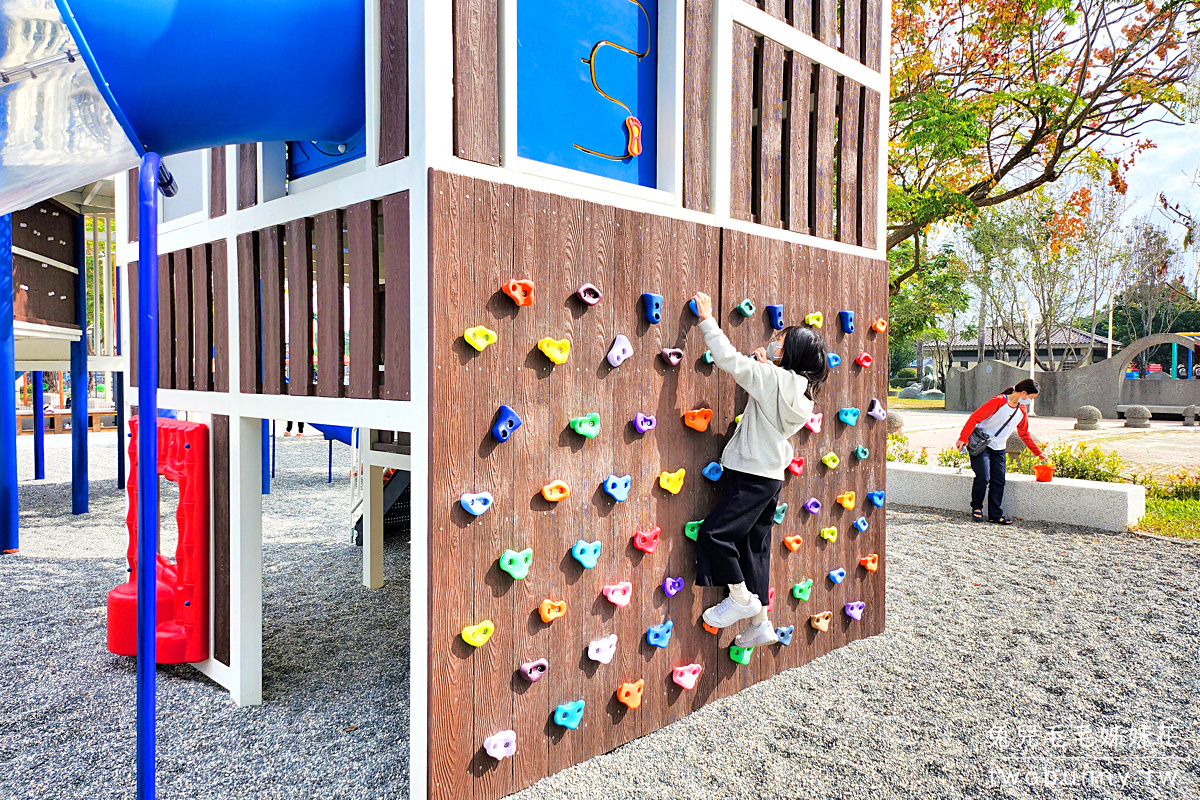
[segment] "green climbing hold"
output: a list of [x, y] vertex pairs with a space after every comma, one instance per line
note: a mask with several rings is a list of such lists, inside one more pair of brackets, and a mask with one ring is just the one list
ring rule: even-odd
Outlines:
[[749, 661], [754, 649], [753, 647], [747, 648], [731, 645], [729, 652], [730, 658], [735, 662], [742, 665], [748, 665]]
[[527, 576], [533, 560], [533, 550], [529, 548], [517, 553], [510, 549], [504, 551], [499, 560], [499, 568], [508, 574], [515, 580], [522, 580]]
[[711, 350], [706, 350], [702, 356], [702, 360], [707, 364], [714, 364], [714, 359]]
[[782, 504], [778, 505], [775, 511], [773, 519], [775, 524], [782, 524], [786, 515], [788, 508], [787, 502]]
[[702, 519], [698, 521], [691, 521], [684, 524], [684, 533], [685, 537], [695, 541], [698, 539], [698, 532], [704, 520]]
[[756, 310], [754, 303], [748, 298], [746, 298], [735, 307], [744, 317], [749, 317], [753, 316]]
[[569, 425], [576, 433], [589, 439], [593, 439], [598, 435], [600, 427], [600, 416], [596, 411], [585, 416], [571, 419]]
[[803, 601], [807, 601], [810, 599], [813, 586], [813, 579], [809, 578], [803, 582], [796, 584], [792, 587], [792, 594], [794, 598]]
[[869, 449], [864, 446], [860, 445], [854, 449], [854, 454], [858, 460], [865, 460], [869, 457], [870, 453]]

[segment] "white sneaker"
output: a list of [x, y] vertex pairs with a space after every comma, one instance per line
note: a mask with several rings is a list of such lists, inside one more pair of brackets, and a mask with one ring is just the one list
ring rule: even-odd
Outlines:
[[702, 615], [703, 621], [715, 628], [725, 628], [745, 619], [753, 617], [761, 611], [762, 605], [756, 594], [751, 594], [750, 602], [745, 605], [739, 604], [731, 597], [727, 597], [718, 604], [705, 610]]
[[777, 643], [779, 638], [769, 620], [760, 624], [751, 623], [739, 634], [735, 637], [734, 644], [739, 647], [752, 647]]

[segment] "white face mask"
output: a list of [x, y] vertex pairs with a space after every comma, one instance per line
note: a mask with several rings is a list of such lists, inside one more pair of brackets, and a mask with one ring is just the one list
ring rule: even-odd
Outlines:
[[1019, 400], [1019, 405], [1025, 406], [1029, 406], [1033, 400], [1030, 398], [1027, 398]]
[[770, 341], [766, 347], [766, 355], [769, 362], [775, 363], [782, 359], [782, 348], [780, 343], [776, 341]]

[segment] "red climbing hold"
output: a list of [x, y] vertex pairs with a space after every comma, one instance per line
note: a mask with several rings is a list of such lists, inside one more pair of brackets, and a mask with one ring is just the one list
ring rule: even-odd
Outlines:
[[511, 298], [518, 307], [532, 306], [534, 303], [534, 285], [532, 281], [523, 279], [513, 279], [502, 285], [502, 291]]

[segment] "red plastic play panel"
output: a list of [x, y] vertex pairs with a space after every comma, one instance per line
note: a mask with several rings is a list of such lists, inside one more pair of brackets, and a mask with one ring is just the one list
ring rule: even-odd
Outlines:
[[[157, 427], [159, 464], [157, 474], [179, 484], [179, 503], [176, 513], [178, 539], [174, 562], [158, 555], [157, 595], [157, 663], [195, 663], [208, 659], [209, 559], [210, 524], [209, 513], [209, 428], [204, 424], [159, 418]], [[139, 420], [135, 417], [129, 423], [131, 434], [129, 449], [131, 467], [127, 484], [129, 545], [126, 552], [131, 578], [108, 593], [107, 646], [116, 655], [136, 656], [137, 496], [138, 457], [137, 450]]]

